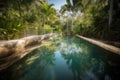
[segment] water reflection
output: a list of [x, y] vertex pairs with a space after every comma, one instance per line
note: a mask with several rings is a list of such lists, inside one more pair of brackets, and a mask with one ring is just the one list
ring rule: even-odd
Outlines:
[[[105, 65], [106, 67], [104, 60], [104, 59], [99, 58], [101, 57], [97, 58], [99, 57], [94, 57], [92, 53], [93, 52], [97, 54], [99, 52], [95, 52], [92, 46], [89, 45], [89, 46], [85, 44], [86, 43], [82, 41], [84, 40], [79, 41], [80, 44], [78, 46], [75, 42], [74, 44], [75, 41], [71, 40], [73, 41], [67, 41], [69, 40], [65, 41], [67, 42], [61, 43], [60, 49], [62, 50], [60, 50], [62, 54], [61, 54], [64, 59], [66, 60], [66, 64], [68, 65], [72, 72], [74, 77], [74, 80], [105, 80], [103, 79], [108, 80], [110, 80], [109, 76], [106, 74], [105, 70]], [[105, 74], [106, 75], [108, 76], [106, 78]], [[67, 44], [67, 48], [66, 46]]]
[[104, 50], [85, 41], [80, 39], [74, 38], [65, 38], [63, 39], [59, 37], [60, 38], [56, 38], [51, 41], [51, 45], [40, 47], [40, 48], [35, 50], [32, 52], [27, 56], [12, 66], [6, 70], [2, 72], [0, 72], [0, 80], [118, 80], [120, 79], [119, 74], [120, 74], [119, 70], [120, 72], [119, 66], [120, 68], [120, 56], [116, 55], [113, 54]]
[[[52, 48], [49, 46], [46, 46], [42, 47], [33, 51], [30, 56], [29, 54], [27, 57], [20, 61], [16, 64], [12, 66], [9, 70], [9, 71], [11, 74], [8, 73], [7, 78], [9, 78], [4, 80], [40, 80], [44, 75], [42, 74], [46, 74], [46, 69], [53, 65], [54, 65], [53, 62], [55, 59], [54, 52], [53, 54], [55, 47], [52, 47]], [[42, 80], [44, 80], [43, 78]]]

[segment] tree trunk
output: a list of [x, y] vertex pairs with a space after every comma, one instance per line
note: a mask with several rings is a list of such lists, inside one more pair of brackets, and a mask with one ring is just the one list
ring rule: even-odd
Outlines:
[[113, 0], [110, 0], [110, 4], [109, 17], [109, 27], [111, 27], [112, 22], [113, 10]]
[[17, 0], [17, 3], [19, 12], [20, 18], [21, 16], [21, 3], [20, 5], [21, 1]]

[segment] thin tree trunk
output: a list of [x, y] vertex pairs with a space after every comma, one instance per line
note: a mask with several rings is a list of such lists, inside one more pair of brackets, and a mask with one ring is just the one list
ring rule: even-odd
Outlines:
[[111, 27], [112, 22], [113, 10], [113, 0], [110, 0], [110, 4], [109, 17], [109, 27]]
[[44, 29], [45, 25], [45, 16], [43, 15], [42, 28], [43, 26], [43, 33], [41, 34], [45, 34], [45, 27]]
[[20, 18], [21, 16], [21, 8], [20, 1], [18, 0], [17, 3], [19, 12]]

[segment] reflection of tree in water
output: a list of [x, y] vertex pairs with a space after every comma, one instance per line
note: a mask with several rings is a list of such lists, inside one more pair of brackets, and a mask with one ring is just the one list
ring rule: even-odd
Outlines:
[[74, 78], [74, 80], [75, 80], [79, 79], [80, 80], [80, 76], [79, 77], [80, 73], [80, 63], [78, 61], [80, 60], [77, 56], [72, 54], [68, 55], [66, 54], [62, 54], [63, 57], [65, 57], [63, 58], [67, 60], [67, 64], [70, 65], [70, 70], [71, 68]]
[[[42, 46], [44, 47], [40, 47], [40, 48], [35, 50], [28, 55], [24, 58], [16, 63], [15, 65], [11, 66], [11, 68], [9, 68], [9, 70], [11, 74], [8, 74], [7, 76], [8, 80], [12, 79], [13, 80], [17, 80], [15, 79], [20, 80], [40, 80], [43, 75], [44, 77], [44, 74], [43, 74], [48, 67], [52, 65], [54, 65], [53, 62], [55, 59], [54, 52], [53, 54], [55, 47], [53, 46], [54, 47], [46, 46]], [[8, 70], [7, 72], [9, 73]], [[12, 74], [13, 73], [15, 74]]]
[[[61, 54], [66, 61], [66, 62], [69, 66], [73, 74], [74, 78], [74, 80], [97, 80], [101, 79], [99, 80], [104, 80], [104, 68], [105, 64], [102, 59], [101, 60], [98, 56], [97, 58], [92, 56], [91, 55], [90, 50], [89, 52], [89, 47], [81, 43], [80, 45], [82, 46], [75, 46], [79, 49], [81, 50], [79, 52], [75, 52], [69, 53], [70, 52], [65, 50], [65, 49], [60, 51], [62, 51], [61, 53], [63, 54]], [[72, 46], [73, 45], [68, 44], [68, 48]]]

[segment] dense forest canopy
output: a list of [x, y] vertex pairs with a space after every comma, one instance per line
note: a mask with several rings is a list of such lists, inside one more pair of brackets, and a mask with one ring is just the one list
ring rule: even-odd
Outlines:
[[50, 4], [46, 1], [48, 0], [0, 0], [0, 39], [13, 39], [22, 37], [26, 35], [27, 36], [37, 34], [43, 34], [52, 32], [56, 31], [64, 34], [65, 35], [71, 35], [78, 34], [89, 37], [94, 37], [94, 38], [111, 40], [120, 41], [120, 14], [119, 16], [120, 8], [120, 0], [66, 0], [66, 4], [63, 5], [59, 11], [54, 8], [53, 9], [54, 4]]
[[[60, 12], [63, 14], [69, 14], [73, 16], [69, 17], [68, 18], [67, 22], [68, 22], [68, 24], [66, 24], [67, 25], [69, 26], [69, 27], [71, 31], [70, 31], [71, 33], [80, 34], [85, 36], [98, 38], [103, 39], [114, 40], [118, 40], [119, 42], [120, 38], [120, 14], [119, 16], [120, 8], [120, 1], [118, 0], [66, 0], [67, 4], [63, 5], [61, 8]], [[77, 16], [77, 18], [74, 17]], [[69, 24], [70, 23], [72, 24], [68, 25]], [[80, 15], [77, 15], [78, 14]], [[72, 25], [74, 26], [71, 26]]]
[[[1, 36], [0, 34], [0, 39], [12, 39], [22, 37], [26, 35], [27, 37], [27, 35], [42, 34], [46, 34], [44, 33], [53, 31], [53, 29], [57, 26], [51, 27], [51, 26], [55, 24], [58, 20], [58, 16], [57, 15], [56, 10], [57, 9], [53, 8], [53, 4], [49, 4], [44, 0], [0, 0], [0, 32]], [[48, 28], [45, 30], [43, 29]]]

